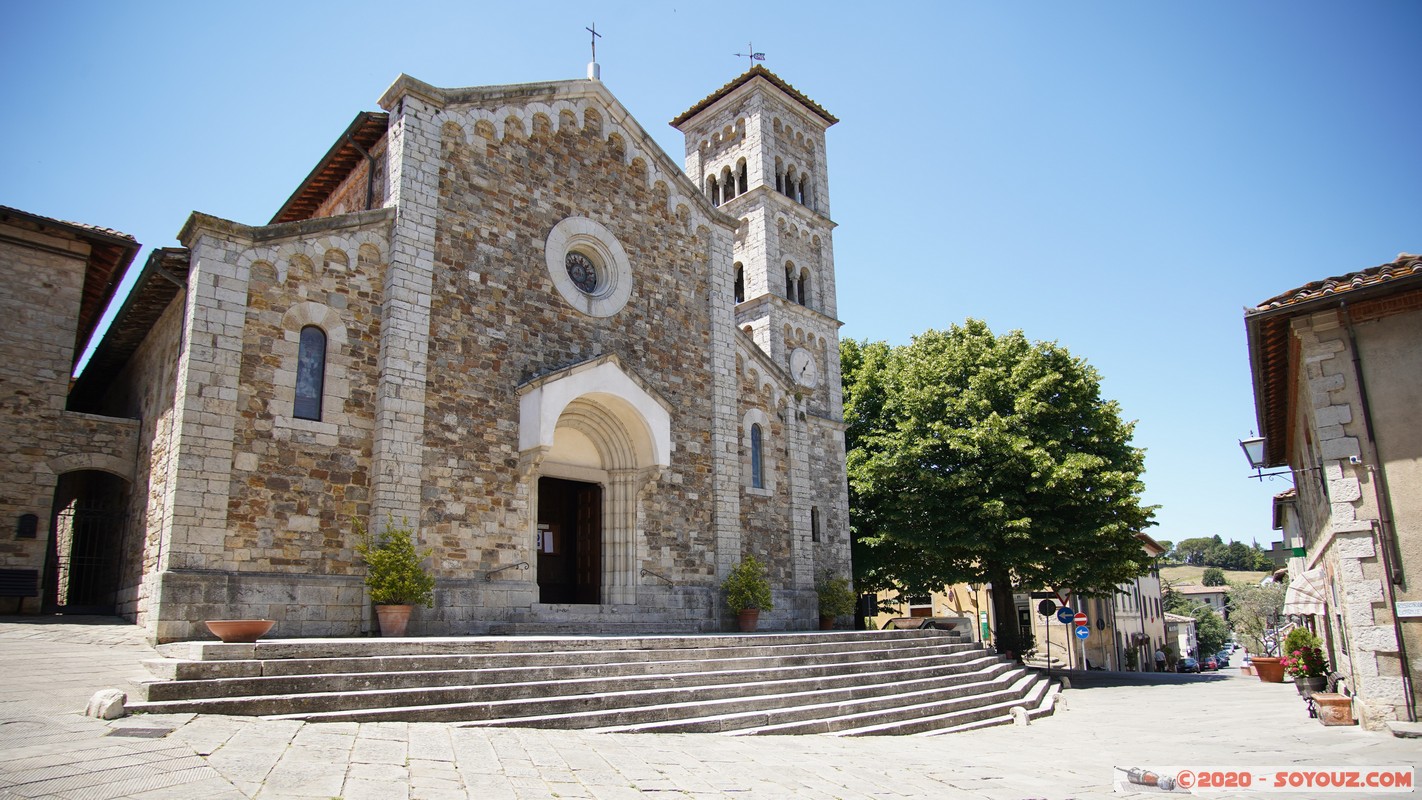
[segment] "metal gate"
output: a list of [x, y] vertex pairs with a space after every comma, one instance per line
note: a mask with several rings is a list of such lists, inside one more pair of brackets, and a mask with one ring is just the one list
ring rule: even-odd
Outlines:
[[49, 555], [47, 611], [74, 614], [112, 614], [115, 610], [124, 525], [123, 515], [110, 507], [88, 506], [75, 503], [63, 509], [56, 515]]

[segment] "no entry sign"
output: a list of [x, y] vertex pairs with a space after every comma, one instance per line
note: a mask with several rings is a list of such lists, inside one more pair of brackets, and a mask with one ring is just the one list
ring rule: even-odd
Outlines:
[[1082, 612], [1077, 612], [1073, 618], [1073, 624], [1077, 626], [1084, 626], [1088, 624], [1088, 618], [1086, 614]]

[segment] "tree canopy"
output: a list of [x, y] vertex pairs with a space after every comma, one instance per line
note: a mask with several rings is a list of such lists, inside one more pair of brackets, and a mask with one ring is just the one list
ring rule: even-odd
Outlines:
[[1261, 549], [1257, 542], [1250, 546], [1237, 541], [1225, 543], [1218, 534], [1211, 537], [1195, 537], [1182, 540], [1174, 546], [1169, 556], [1173, 560], [1196, 566], [1218, 567], [1223, 569], [1243, 571], [1271, 571], [1274, 565], [1268, 554]]
[[1201, 585], [1206, 586], [1225, 586], [1227, 583], [1223, 570], [1217, 567], [1209, 567], [1204, 570], [1201, 580]]
[[[1153, 508], [1141, 505], [1143, 451], [1131, 445], [1133, 424], [1123, 421], [1116, 403], [1102, 400], [1097, 370], [1054, 343], [1031, 342], [1019, 331], [995, 336], [983, 322], [969, 319], [964, 325], [924, 332], [904, 346], [846, 340], [841, 348], [856, 583], [864, 588], [924, 593], [961, 580], [1005, 586], [1070, 590], [1086, 595], [1112, 595], [1117, 585], [1142, 574], [1149, 565], [1136, 534], [1152, 524]], [[1015, 630], [1015, 614], [1000, 613], [997, 620]]]

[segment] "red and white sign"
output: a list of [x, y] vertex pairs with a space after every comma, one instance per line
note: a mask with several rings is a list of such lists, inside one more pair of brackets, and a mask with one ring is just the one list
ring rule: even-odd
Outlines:
[[1082, 612], [1077, 612], [1073, 618], [1073, 623], [1078, 626], [1088, 625], [1088, 618], [1086, 614]]

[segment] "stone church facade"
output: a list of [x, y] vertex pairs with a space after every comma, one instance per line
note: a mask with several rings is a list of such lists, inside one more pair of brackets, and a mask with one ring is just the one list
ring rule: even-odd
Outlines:
[[[598, 80], [444, 89], [401, 75], [380, 100], [381, 112], [362, 112], [268, 225], [249, 226], [196, 213], [178, 235], [182, 246], [152, 252], [115, 324], [66, 401], [69, 411], [111, 423], [133, 454], [121, 470], [88, 463], [69, 494], [118, 517], [97, 539], [109, 558], [112, 605], [163, 641], [197, 637], [203, 618], [276, 618], [281, 636], [355, 635], [372, 628], [353, 520], [378, 531], [390, 523], [411, 527], [437, 579], [435, 607], [416, 611], [411, 630], [426, 634], [558, 631], [718, 631], [732, 624], [718, 588], [728, 568], [750, 553], [768, 564], [777, 605], [761, 625], [782, 630], [814, 626], [816, 577], [849, 574], [849, 536], [825, 134], [835, 118], [772, 73], [756, 66], [672, 121], [687, 138], [683, 173]], [[62, 499], [35, 510], [47, 549], [5, 556], [8, 566], [40, 566], [49, 577], [72, 543], [52, 535]], [[42, 460], [73, 459], [84, 443], [64, 442]], [[31, 601], [31, 610], [62, 605], [53, 591]]]

